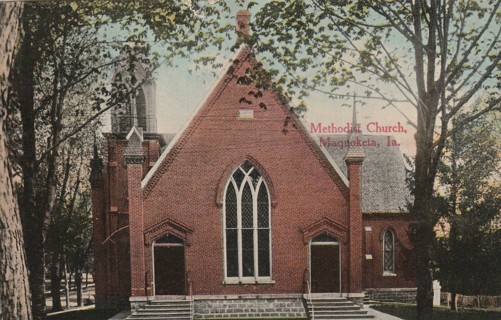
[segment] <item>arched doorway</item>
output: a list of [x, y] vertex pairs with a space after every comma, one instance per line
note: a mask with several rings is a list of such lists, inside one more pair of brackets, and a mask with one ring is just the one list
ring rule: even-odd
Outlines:
[[309, 249], [310, 255], [310, 271], [311, 291], [315, 293], [341, 292], [341, 253], [339, 240], [326, 233], [322, 233], [310, 241]]
[[153, 261], [154, 283], [154, 295], [186, 295], [185, 272], [184, 245], [183, 240], [171, 234], [167, 234], [153, 242]]

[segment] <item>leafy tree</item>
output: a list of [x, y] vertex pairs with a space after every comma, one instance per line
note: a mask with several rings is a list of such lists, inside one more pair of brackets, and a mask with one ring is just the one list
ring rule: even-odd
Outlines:
[[[58, 168], [61, 143], [77, 134], [107, 110], [118, 106], [134, 92], [134, 86], [117, 86], [109, 88], [103, 85], [98, 88], [92, 80], [105, 79], [104, 72], [113, 60], [110, 55], [117, 49], [94, 40], [99, 29], [108, 24], [124, 28], [127, 34], [126, 42], [142, 40], [149, 35], [163, 44], [162, 60], [166, 63], [171, 63], [174, 56], [187, 56], [204, 48], [213, 32], [208, 29], [218, 27], [219, 11], [211, 7], [204, 10], [203, 20], [199, 15], [196, 5], [187, 5], [183, 2], [161, 0], [151, 1], [103, 1], [50, 1], [26, 3], [23, 18], [24, 37], [19, 49], [15, 76], [16, 102], [13, 106], [11, 132], [20, 132], [19, 144], [11, 144], [11, 150], [21, 150], [13, 156], [18, 162], [22, 181], [19, 196], [20, 211], [24, 230], [31, 291], [33, 300], [33, 316], [37, 319], [45, 318], [44, 297], [44, 246], [48, 228], [57, 198]], [[80, 87], [87, 86], [94, 94], [91, 104], [68, 108], [76, 95], [82, 95]], [[64, 126], [69, 124], [62, 120], [68, 117], [80, 120], [72, 123], [71, 130], [64, 130]], [[216, 6], [224, 10], [224, 2]], [[90, 39], [90, 43], [77, 39]]]
[[446, 205], [442, 213], [442, 224], [446, 230], [445, 236], [439, 239], [438, 253], [436, 257], [441, 281], [451, 293], [452, 302], [451, 309], [456, 310], [455, 300], [456, 293], [467, 294], [499, 294], [499, 282], [501, 275], [499, 256], [499, 230], [493, 228], [494, 219], [499, 219], [501, 203], [501, 189], [499, 183], [501, 164], [501, 146], [499, 142], [501, 135], [501, 122], [493, 116], [489, 117], [484, 116], [466, 125], [460, 130], [453, 133], [446, 143], [443, 160], [439, 167], [438, 176], [442, 196], [445, 200]]
[[[381, 100], [401, 111], [399, 103], [404, 101], [415, 106], [417, 122], [412, 124], [416, 127], [415, 194], [412, 210], [417, 220], [416, 233], [418, 320], [432, 319], [432, 269], [432, 250], [435, 239], [434, 228], [437, 221], [432, 206], [433, 191], [438, 167], [447, 138], [471, 121], [490, 111], [500, 112], [501, 63], [501, 33], [500, 0], [487, 1], [463, 0], [370, 1], [364, 0], [349, 1], [298, 0], [294, 1], [273, 1], [260, 6], [251, 0], [248, 6], [257, 10], [253, 25], [254, 34], [247, 39], [261, 56], [269, 58], [269, 65], [277, 67], [275, 73], [279, 84], [288, 89], [291, 93], [306, 94], [312, 90], [325, 92], [333, 97], [343, 97], [342, 88], [359, 91], [371, 99]], [[480, 91], [486, 99], [483, 108], [475, 110], [465, 108]], [[451, 118], [460, 115], [458, 122], [451, 128]]]
[[18, 29], [20, 25], [19, 18], [23, 9], [23, 5], [19, 3], [0, 3], [0, 10], [0, 62], [0, 318], [8, 320], [23, 319], [32, 319], [30, 305], [30, 298], [26, 263], [25, 259], [23, 233], [18, 209], [13, 187], [11, 172], [11, 166], [8, 154], [4, 123], [10, 97], [9, 92], [11, 85], [11, 72], [15, 55], [15, 45], [18, 40]]
[[75, 276], [77, 291], [77, 304], [82, 306], [82, 274], [90, 259], [91, 252], [90, 247], [91, 230], [90, 193], [88, 164], [93, 142], [92, 136], [94, 129], [90, 126], [62, 145], [61, 150], [60, 164], [58, 168], [60, 178], [57, 187], [57, 195], [48, 228], [46, 244], [46, 265], [50, 272], [51, 284], [52, 311], [62, 310], [61, 299], [61, 282], [68, 267]]
[[[79, 95], [88, 97], [88, 88], [95, 88], [95, 83], [104, 67], [99, 68], [103, 59], [101, 55], [102, 45], [96, 44], [93, 32], [82, 23], [78, 24], [72, 10], [60, 4], [49, 7], [45, 4], [31, 3], [26, 5], [23, 19], [25, 35], [22, 42], [15, 76], [17, 103], [12, 113], [12, 126], [13, 138], [11, 149], [18, 164], [22, 181], [19, 196], [20, 211], [24, 230], [28, 265], [30, 272], [30, 283], [33, 302], [33, 314], [36, 319], [45, 317], [44, 274], [44, 243], [51, 214], [56, 200], [58, 179], [59, 147], [64, 138], [68, 138], [70, 130], [64, 128], [70, 124], [64, 119], [81, 114], [88, 116], [76, 117], [82, 122], [99, 111], [87, 102], [83, 104], [83, 99], [75, 99]], [[73, 122], [70, 127], [73, 131], [80, 123]], [[56, 22], [57, 17], [66, 17]], [[18, 127], [14, 124], [19, 118]]]

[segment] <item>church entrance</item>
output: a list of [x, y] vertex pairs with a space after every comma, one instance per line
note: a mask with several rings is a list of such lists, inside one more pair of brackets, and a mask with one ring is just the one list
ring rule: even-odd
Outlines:
[[153, 247], [154, 281], [154, 295], [186, 295], [185, 274], [184, 245], [184, 241], [170, 234], [168, 234], [154, 242]]
[[332, 293], [341, 292], [341, 270], [340, 263], [341, 259], [340, 244], [338, 240], [326, 233], [324, 233], [311, 240], [310, 245], [310, 269], [311, 291], [314, 293]]

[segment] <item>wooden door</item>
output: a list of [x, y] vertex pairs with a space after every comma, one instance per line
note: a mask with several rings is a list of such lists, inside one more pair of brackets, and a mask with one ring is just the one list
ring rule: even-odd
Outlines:
[[329, 293], [340, 292], [340, 276], [339, 245], [330, 245], [324, 244], [320, 245], [316, 245], [312, 243], [310, 248], [311, 260], [311, 284], [313, 293]]
[[154, 247], [155, 295], [186, 295], [185, 275], [184, 254], [184, 246], [164, 246], [158, 245]]

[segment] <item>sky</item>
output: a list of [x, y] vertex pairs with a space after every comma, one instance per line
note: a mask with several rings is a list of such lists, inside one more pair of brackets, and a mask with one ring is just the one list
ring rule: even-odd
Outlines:
[[[156, 74], [156, 94], [158, 131], [167, 133], [176, 132], [188, 121], [198, 105], [202, 102], [213, 82], [218, 80], [212, 74], [212, 69], [202, 67], [197, 71], [190, 73], [186, 70], [194, 63], [188, 60], [177, 60], [178, 67], [161, 67]], [[409, 155], [415, 155], [414, 128], [407, 123], [407, 117], [414, 121], [417, 112], [411, 104], [398, 104], [400, 112], [390, 106], [384, 108], [385, 104], [382, 100], [357, 98], [357, 120], [361, 125], [362, 132], [366, 134], [376, 134], [393, 135], [400, 144], [401, 151]], [[308, 97], [304, 98], [308, 110], [304, 115], [304, 122], [311, 130], [311, 124], [326, 126], [332, 125], [336, 127], [343, 126], [352, 121], [353, 115], [353, 100], [337, 99], [331, 99], [326, 94], [319, 92], [312, 92]], [[376, 126], [382, 127], [389, 126], [393, 127], [400, 125], [404, 132], [376, 132]], [[233, 55], [232, 51], [222, 52], [224, 62], [229, 62]], [[220, 75], [226, 71], [221, 69], [217, 71]], [[407, 116], [405, 117], [400, 113], [402, 112]], [[292, 101], [297, 105], [298, 101]]]
[[[189, 120], [197, 106], [202, 102], [213, 82], [218, 80], [213, 76], [213, 70], [202, 66], [199, 70], [188, 72], [189, 68], [194, 69], [194, 62], [187, 59], [179, 59], [174, 62], [179, 66], [175, 67], [161, 66], [156, 73], [156, 101], [157, 127], [159, 133], [175, 133]], [[357, 105], [357, 120], [364, 134], [374, 134], [393, 135], [400, 144], [401, 151], [409, 155], [415, 155], [414, 131], [413, 127], [407, 123], [407, 119], [392, 107], [383, 108], [384, 102], [380, 100], [359, 98]], [[307, 106], [307, 111], [304, 115], [304, 122], [309, 132], [312, 125], [343, 127], [352, 120], [352, 101], [336, 99], [330, 99], [325, 93], [313, 92], [309, 96], [303, 99]], [[399, 108], [407, 117], [414, 121], [416, 113], [415, 109], [409, 104], [400, 104]], [[389, 126], [393, 127], [399, 125], [403, 128], [403, 132], [379, 133], [375, 131], [376, 126], [382, 127]], [[223, 63], [229, 62], [234, 53], [228, 50], [221, 52]], [[120, 37], [120, 31], [116, 30], [107, 35], [107, 37]], [[225, 70], [220, 69], [215, 72], [222, 74]], [[229, 41], [236, 41], [236, 32], [234, 38]], [[238, 12], [236, 6], [233, 11]], [[296, 104], [300, 101], [291, 101]], [[391, 90], [389, 87], [383, 90]]]
[[[201, 71], [190, 74], [185, 70], [183, 66], [178, 68], [162, 68], [157, 72], [156, 92], [158, 132], [164, 133], [177, 132], [190, 117], [206, 95], [212, 83], [217, 80], [207, 72]], [[377, 133], [376, 122], [380, 127], [389, 126], [397, 126], [399, 122], [406, 132], [389, 133], [399, 141], [402, 152], [411, 155], [415, 153], [414, 135], [415, 131], [412, 126], [408, 125], [405, 117], [391, 107], [381, 108], [385, 105], [379, 100], [366, 100], [363, 106], [361, 102], [357, 102], [357, 120], [361, 125], [362, 132], [368, 134], [379, 134], [388, 135], [388, 133]], [[307, 130], [311, 131], [311, 123], [318, 127], [319, 122], [323, 126], [329, 126], [333, 123], [335, 127], [343, 126], [352, 121], [353, 113], [351, 103], [348, 107], [348, 101], [331, 99], [322, 93], [315, 92], [305, 99], [308, 109], [304, 116], [304, 123], [310, 126]], [[408, 117], [413, 118], [416, 110], [410, 105], [402, 105], [401, 109]]]

